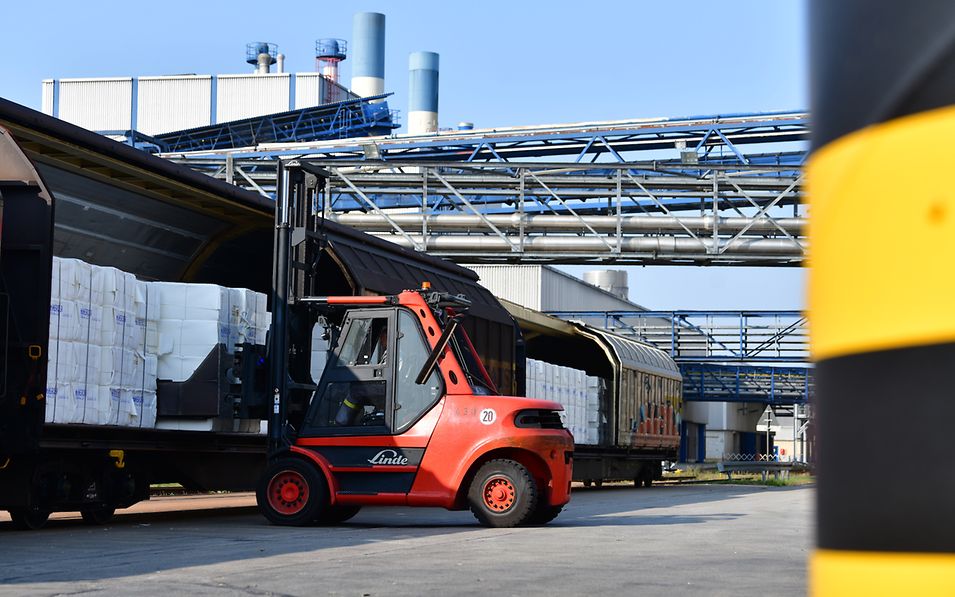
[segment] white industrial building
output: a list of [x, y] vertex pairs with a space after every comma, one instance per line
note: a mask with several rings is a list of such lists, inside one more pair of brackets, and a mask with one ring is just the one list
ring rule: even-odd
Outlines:
[[587, 283], [572, 275], [546, 265], [464, 265], [480, 275], [480, 283], [498, 297], [540, 312], [584, 310], [593, 311], [625, 310], [632, 311], [642, 311], [647, 309], [626, 298], [628, 290], [625, 284], [603, 288]]
[[[483, 265], [465, 265], [481, 276], [479, 283], [498, 297], [531, 309], [543, 312], [566, 311], [647, 311], [645, 307], [629, 300], [626, 271], [618, 270], [587, 272], [584, 277], [598, 283], [600, 287], [547, 265]], [[753, 434], [764, 411], [764, 405], [755, 403], [689, 402], [684, 405], [683, 421], [687, 428], [687, 453], [690, 460], [696, 460], [693, 455], [699, 455], [699, 439], [705, 439], [705, 460], [718, 461], [728, 454], [738, 454], [741, 450], [742, 434]], [[604, 318], [581, 318], [580, 319], [599, 328], [604, 326]], [[704, 438], [699, 437], [702, 428]]]
[[42, 82], [42, 112], [87, 129], [101, 132], [135, 130], [148, 135], [153, 135], [322, 105], [323, 98], [338, 97], [325, 88], [336, 84], [316, 72], [292, 73], [157, 76], [153, 77], [111, 77], [68, 79], [47, 79]]

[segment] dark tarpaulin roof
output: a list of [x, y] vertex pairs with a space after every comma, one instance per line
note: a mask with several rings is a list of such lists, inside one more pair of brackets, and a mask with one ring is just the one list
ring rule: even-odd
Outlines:
[[456, 266], [449, 268], [446, 263], [432, 258], [421, 259], [420, 255], [407, 250], [395, 251], [396, 246], [390, 243], [387, 249], [374, 243], [360, 242], [346, 235], [328, 231], [329, 247], [346, 269], [359, 290], [380, 294], [394, 294], [413, 287], [419, 287], [421, 282], [428, 281], [434, 290], [464, 295], [473, 302], [469, 312], [473, 316], [509, 325], [514, 325], [512, 319], [490, 292], [477, 283], [478, 276], [470, 270]]

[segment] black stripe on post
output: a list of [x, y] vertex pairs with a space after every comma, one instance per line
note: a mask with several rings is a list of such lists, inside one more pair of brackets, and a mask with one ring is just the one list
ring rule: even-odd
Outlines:
[[813, 146], [817, 149], [853, 131], [902, 116], [949, 105], [955, 102], [955, 2], [944, 0], [901, 1], [897, 0], [814, 0], [810, 10], [810, 32], [811, 103], [813, 124]]
[[883, 351], [823, 360], [816, 365], [817, 387], [826, 389], [824, 395], [819, 395], [815, 405], [818, 434], [818, 546], [823, 549], [920, 552], [955, 552], [955, 502], [955, 468], [952, 457], [955, 445], [955, 343]]

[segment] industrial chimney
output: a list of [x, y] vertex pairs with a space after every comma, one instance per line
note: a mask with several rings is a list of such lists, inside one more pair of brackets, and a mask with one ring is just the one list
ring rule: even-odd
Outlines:
[[592, 270], [584, 273], [584, 281], [588, 283], [611, 293], [625, 300], [629, 300], [628, 277], [628, 272], [625, 270]]
[[343, 88], [339, 87], [339, 64], [347, 57], [347, 45], [345, 40], [339, 39], [326, 38], [317, 40], [315, 46], [316, 70], [326, 79], [335, 85], [321, 84], [321, 103], [331, 103], [345, 100]]
[[254, 72], [257, 74], [265, 74], [269, 73], [270, 66], [276, 63], [277, 47], [275, 44], [267, 42], [252, 42], [246, 45], [246, 62], [256, 67]]
[[438, 126], [439, 54], [432, 52], [415, 52], [410, 54], [409, 61], [409, 97], [408, 130], [409, 134], [427, 134], [437, 132]]
[[317, 39], [315, 45], [316, 67], [316, 71], [328, 79], [339, 84], [339, 63], [345, 59], [347, 55], [347, 45], [345, 40], [329, 38]]
[[352, 56], [352, 68], [351, 91], [362, 97], [384, 94], [385, 28], [385, 14], [363, 12], [354, 14], [353, 23]]

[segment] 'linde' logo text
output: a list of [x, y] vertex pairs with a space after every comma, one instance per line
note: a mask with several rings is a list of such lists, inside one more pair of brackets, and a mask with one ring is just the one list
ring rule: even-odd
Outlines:
[[395, 450], [386, 449], [379, 452], [372, 458], [366, 461], [373, 465], [406, 465], [408, 461], [407, 457], [398, 454]]

